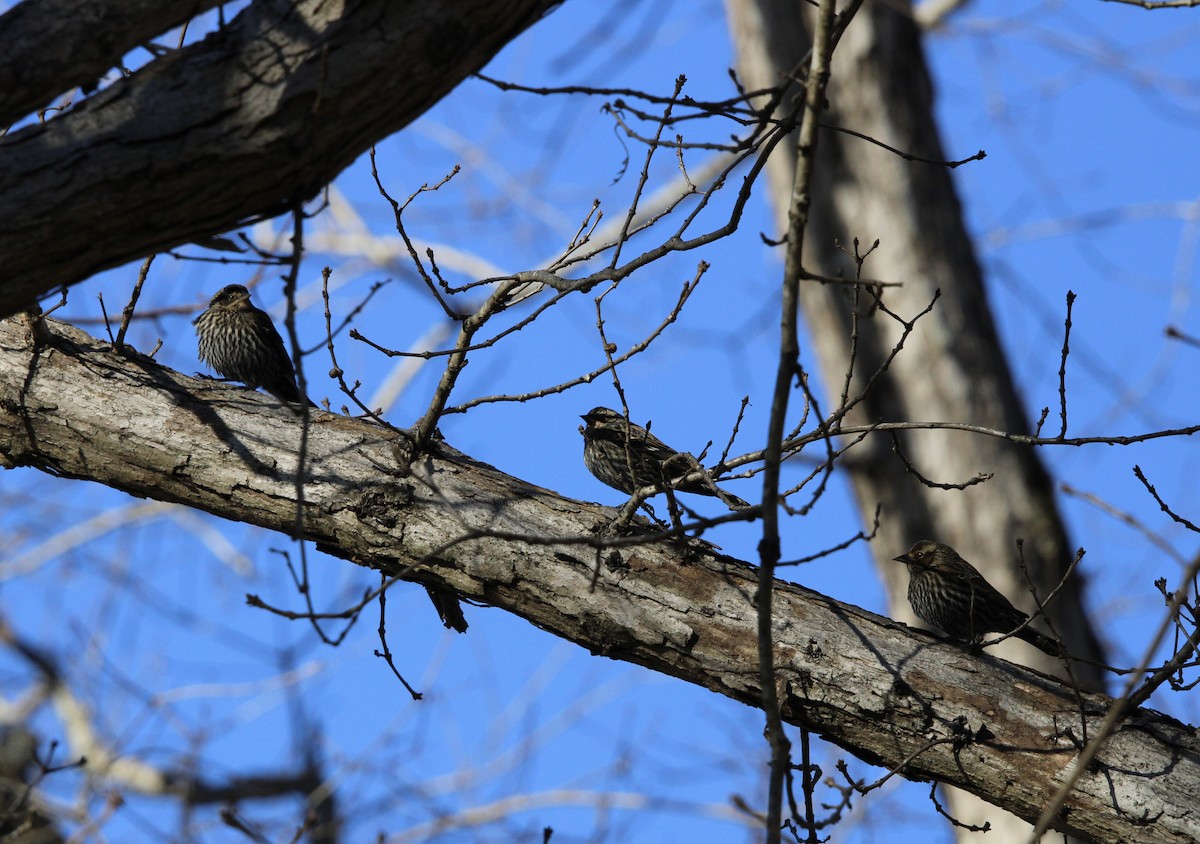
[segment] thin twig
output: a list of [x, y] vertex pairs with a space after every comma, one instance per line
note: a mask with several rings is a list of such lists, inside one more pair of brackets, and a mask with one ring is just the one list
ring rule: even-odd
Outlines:
[[114, 350], [121, 354], [124, 350], [124, 340], [144, 283], [146, 279], [155, 255], [151, 254], [145, 258], [140, 270], [129, 300], [122, 312], [122, 321], [115, 340], [113, 344]]
[[609, 264], [610, 269], [615, 269], [619, 261], [622, 248], [629, 238], [630, 229], [637, 211], [638, 203], [649, 179], [650, 167], [654, 156], [661, 145], [661, 135], [670, 121], [672, 110], [686, 81], [685, 77], [681, 75], [676, 80], [673, 95], [665, 107], [662, 117], [658, 122], [658, 128], [653, 140], [648, 145], [643, 167], [623, 224]]
[[645, 338], [632, 346], [620, 356], [613, 357], [611, 353], [606, 353], [606, 363], [573, 379], [551, 386], [521, 394], [511, 395], [493, 395], [478, 397], [445, 409], [443, 414], [462, 413], [478, 405], [501, 402], [523, 402], [549, 395], [564, 392], [574, 387], [594, 381], [599, 376], [646, 350], [654, 340], [658, 338], [667, 327], [676, 321], [684, 305], [695, 290], [704, 272], [708, 269], [708, 265], [702, 262], [698, 268], [696, 276], [689, 282], [685, 283], [676, 302], [662, 322]]
[[901, 448], [897, 431], [890, 431], [893, 446], [892, 450], [900, 459], [906, 470], [915, 477], [923, 485], [927, 487], [945, 490], [962, 490], [990, 480], [995, 474], [990, 472], [981, 472], [969, 480], [959, 483], [942, 483], [933, 481], [927, 478], [916, 469], [908, 459]]
[[766, 736], [771, 749], [766, 827], [766, 844], [780, 844], [784, 782], [790, 766], [790, 743], [783, 728], [775, 668], [772, 609], [774, 572], [781, 555], [779, 512], [779, 485], [787, 411], [793, 380], [800, 374], [798, 332], [799, 286], [804, 275], [801, 258], [811, 199], [812, 170], [819, 134], [817, 118], [825, 105], [825, 90], [829, 77], [836, 3], [832, 0], [821, 0], [813, 33], [812, 59], [807, 80], [797, 145], [799, 150], [789, 213], [781, 308], [780, 348], [771, 405], [763, 475], [762, 524], [758, 586], [756, 591], [758, 668], [761, 699], [766, 721]]
[[1067, 402], [1066, 379], [1066, 365], [1069, 352], [1069, 338], [1072, 325], [1071, 315], [1073, 303], [1077, 295], [1068, 289], [1066, 296], [1066, 312], [1064, 334], [1059, 375], [1060, 414], [1061, 422], [1059, 439], [1065, 439], [1067, 431]]
[[953, 169], [973, 161], [980, 161], [987, 157], [986, 152], [982, 149], [970, 157], [959, 160], [939, 160], [926, 158], [902, 151], [875, 138], [845, 127], [830, 124], [822, 123], [821, 128], [846, 134], [866, 141], [889, 151], [907, 161], [932, 164]]
[[422, 699], [423, 695], [415, 690], [407, 681], [395, 666], [392, 654], [387, 642], [386, 631], [386, 593], [387, 577], [382, 573], [380, 573], [381, 586], [378, 592], [378, 600], [380, 613], [377, 631], [381, 644], [382, 651], [378, 649], [374, 650], [374, 655], [384, 659], [393, 673], [411, 695], [414, 701]]

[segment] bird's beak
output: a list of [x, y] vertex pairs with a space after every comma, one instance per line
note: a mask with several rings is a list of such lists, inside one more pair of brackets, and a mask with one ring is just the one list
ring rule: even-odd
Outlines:
[[896, 561], [904, 563], [911, 563], [911, 561], [907, 555], [901, 555], [892, 559]]

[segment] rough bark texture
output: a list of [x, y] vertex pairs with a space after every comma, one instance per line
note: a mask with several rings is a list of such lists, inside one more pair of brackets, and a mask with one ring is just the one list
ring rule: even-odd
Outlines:
[[220, 3], [216, 0], [24, 0], [0, 17], [0, 94], [0, 126], [6, 126], [48, 104], [56, 96], [76, 87], [89, 89], [130, 50], [189, 20], [195, 15]]
[[[815, 170], [812, 224], [806, 240], [806, 267], [823, 275], [854, 274], [834, 242], [848, 246], [857, 236], [865, 251], [877, 237], [882, 243], [864, 266], [867, 276], [904, 284], [883, 293], [889, 308], [909, 319], [942, 293], [938, 305], [921, 323], [885, 377], [846, 422], [954, 420], [1022, 434], [1029, 427], [990, 314], [982, 277], [948, 167], [908, 160], [861, 139], [828, 130], [822, 134]], [[963, 433], [930, 430], [905, 433], [900, 439], [905, 455], [927, 479], [960, 484], [981, 473], [994, 473], [991, 481], [958, 492], [924, 486], [892, 452], [891, 436], [868, 438], [846, 462], [858, 501], [868, 519], [882, 503], [881, 524], [872, 547], [889, 589], [894, 616], [913, 620], [906, 598], [907, 576], [891, 558], [921, 537], [949, 543], [1026, 612], [1034, 609], [1017, 562], [1016, 539], [1024, 539], [1024, 558], [1042, 596], [1057, 584], [1074, 554], [1060, 519], [1050, 480], [1036, 453], [1027, 447]], [[835, 51], [827, 123], [851, 129], [918, 156], [944, 161], [919, 33], [906, 11], [888, 3], [865, 3]], [[801, 290], [801, 307], [825, 383], [839, 389], [849, 366], [851, 315], [857, 310], [859, 337], [853, 395], [884, 360], [901, 335], [895, 322], [874, 312], [867, 294], [856, 304], [843, 287], [807, 282]], [[791, 0], [729, 0], [728, 7], [742, 81], [751, 89], [777, 85], [805, 53], [812, 36]], [[1081, 602], [1083, 575], [1077, 573], [1050, 606], [1050, 615], [1072, 652], [1100, 661], [1104, 657]], [[770, 163], [771, 187], [780, 231], [786, 231], [787, 203], [795, 166], [781, 147]], [[1001, 652], [1047, 671], [1057, 670], [1052, 659], [1012, 641]], [[954, 814], [966, 823], [982, 823], [984, 811], [995, 829], [1005, 820], [992, 809], [958, 802]], [[1100, 689], [1101, 677], [1085, 668], [1079, 677]], [[1046, 349], [1047, 363], [1056, 363], [1057, 350]], [[995, 832], [1006, 841], [1019, 831]]]
[[[228, 230], [247, 218], [278, 213], [297, 201], [311, 197], [371, 145], [421, 114], [552, 6], [556, 0], [439, 0], [403, 3], [394, 0], [256, 0], [221, 32], [155, 61], [45, 125], [30, 126], [0, 140], [0, 261], [6, 270], [0, 285], [0, 315], [13, 313], [38, 295], [155, 251]], [[2, 51], [0, 65], [12, 59]]]
[[[304, 531], [337, 555], [385, 572], [456, 589], [599, 653], [670, 674], [753, 706], [758, 700], [754, 569], [697, 544], [663, 542], [603, 550], [596, 590], [589, 589], [598, 553], [591, 547], [615, 510], [559, 497], [442, 447], [437, 454], [411, 454], [405, 436], [363, 421], [316, 412], [305, 473]], [[1082, 734], [1076, 697], [1057, 680], [986, 656], [979, 657], [861, 610], [782, 582], [776, 584], [775, 641], [784, 719], [807, 726], [865, 759], [890, 767], [908, 759], [904, 774], [958, 785], [1026, 818], [1035, 818], [1078, 754], [1068, 732]], [[90, 479], [141, 496], [182, 503], [228, 518], [288, 532], [294, 524], [296, 452], [302, 425], [294, 413], [269, 397], [240, 387], [191, 379], [135, 354], [123, 358], [83, 332], [52, 320], [18, 316], [0, 322], [0, 457], [7, 466], [30, 466], [62, 476]], [[1121, 727], [1072, 795], [1061, 827], [1098, 842], [1181, 842], [1194, 840], [1193, 793], [1200, 774], [1200, 742], [1189, 727], [1141, 709]], [[1091, 730], [1111, 701], [1100, 694], [1083, 694]]]

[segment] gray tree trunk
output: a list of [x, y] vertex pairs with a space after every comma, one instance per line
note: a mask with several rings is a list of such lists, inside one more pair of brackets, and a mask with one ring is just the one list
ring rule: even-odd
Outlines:
[[[908, 160], [861, 139], [825, 129], [818, 150], [806, 268], [825, 275], [853, 274], [854, 268], [834, 244], [881, 242], [865, 266], [865, 276], [904, 284], [883, 293], [888, 308], [910, 319], [942, 294], [931, 314], [923, 318], [884, 378], [846, 421], [859, 424], [880, 420], [921, 422], [954, 421], [1022, 434], [1030, 430], [989, 311], [982, 277], [948, 167]], [[882, 504], [881, 526], [871, 548], [888, 587], [893, 617], [916, 622], [906, 600], [907, 574], [892, 559], [921, 537], [950, 544], [1026, 611], [1034, 610], [1018, 562], [1016, 540], [1024, 539], [1024, 560], [1041, 596], [1057, 585], [1074, 555], [1056, 506], [1051, 481], [1037, 454], [1027, 446], [961, 432], [926, 430], [900, 435], [903, 454], [928, 480], [958, 484], [986, 472], [993, 478], [958, 492], [928, 487], [916, 479], [893, 452], [891, 435], [876, 435], [855, 449], [846, 465], [865, 520]], [[918, 32], [904, 4], [865, 3], [835, 50], [827, 123], [855, 130], [910, 154], [945, 161], [933, 112], [933, 96]], [[818, 366], [826, 384], [838, 390], [848, 371], [852, 315], [857, 311], [859, 336], [852, 395], [888, 356], [900, 335], [895, 321], [873, 315], [871, 298], [864, 292], [857, 301], [843, 287], [811, 281], [801, 288], [801, 307]], [[808, 20], [791, 0], [728, 0], [727, 6], [741, 80], [749, 90], [774, 86], [798, 65], [811, 42]], [[1099, 661], [1104, 657], [1081, 601], [1083, 579], [1077, 572], [1048, 608], [1051, 619], [1072, 653]], [[1016, 841], [1025, 825], [987, 805], [958, 795], [952, 804], [955, 816], [966, 823], [991, 822], [998, 840]], [[781, 145], [769, 165], [771, 192], [780, 231], [784, 232], [795, 163]], [[1054, 660], [1016, 640], [1008, 640], [997, 651], [1048, 672], [1059, 670]], [[1100, 676], [1081, 667], [1083, 685], [1102, 689]]]

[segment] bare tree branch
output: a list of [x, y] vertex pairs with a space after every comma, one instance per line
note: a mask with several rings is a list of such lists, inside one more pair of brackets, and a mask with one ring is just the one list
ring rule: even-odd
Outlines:
[[[567, 499], [496, 471], [435, 442], [430, 453], [414, 453], [407, 438], [370, 422], [314, 413], [303, 518], [305, 534], [345, 558], [383, 572], [445, 587], [516, 614], [590, 650], [684, 679], [755, 707], [760, 706], [754, 569], [696, 542], [634, 544], [624, 536], [608, 549], [600, 532], [616, 511]], [[1035, 819], [1080, 750], [1070, 737], [1082, 717], [1094, 728], [1113, 702], [1102, 694], [1081, 693], [1087, 710], [1080, 714], [1075, 692], [1059, 681], [989, 657], [973, 655], [870, 613], [778, 581], [773, 588], [776, 677], [781, 715], [874, 763], [900, 765], [909, 778], [933, 778], [967, 789], [1025, 818]], [[0, 453], [8, 466], [31, 466], [62, 476], [86, 478], [138, 495], [173, 501], [286, 533], [293, 527], [297, 505], [293, 482], [300, 425], [291, 411], [248, 389], [190, 379], [139, 356], [118, 356], [84, 333], [58, 322], [22, 316], [0, 322]], [[1200, 738], [1170, 718], [1138, 709], [1122, 722], [1082, 776], [1053, 826], [1097, 841], [1174, 842], [1190, 836], [1194, 782], [1200, 777]], [[593, 548], [601, 555], [602, 569], [592, 591]]]

